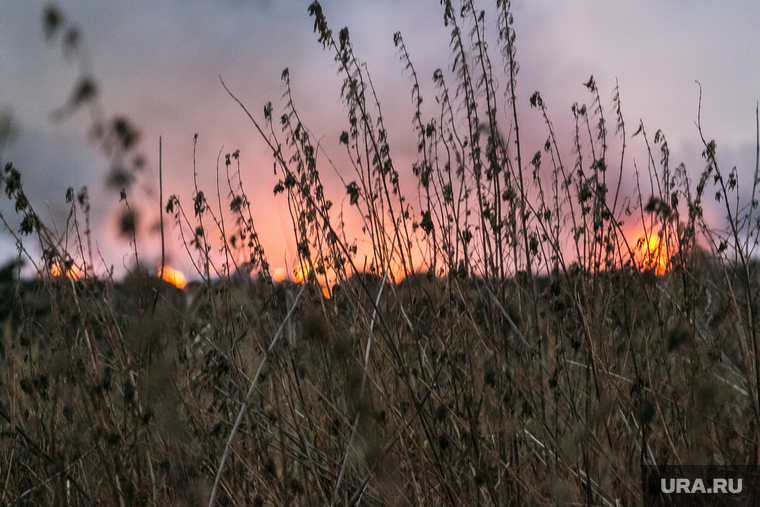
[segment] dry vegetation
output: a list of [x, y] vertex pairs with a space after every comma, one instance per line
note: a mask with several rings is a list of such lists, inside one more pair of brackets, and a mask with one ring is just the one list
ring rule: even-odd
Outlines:
[[[751, 255], [758, 233], [756, 202], [738, 203], [736, 173], [719, 168], [714, 141], [704, 141], [705, 168], [694, 182], [683, 167], [671, 168], [665, 136], [655, 133], [647, 162], [652, 194], [629, 201], [618, 190], [623, 171], [635, 171], [625, 155], [626, 129], [615, 92], [612, 115], [622, 151], [608, 154], [608, 126], [593, 77], [586, 85], [592, 106], [573, 106], [576, 134], [569, 164], [538, 92], [529, 99], [545, 120], [547, 143], [532, 156], [521, 143], [516, 101], [517, 72], [515, 38], [508, 2], [497, 1], [500, 59], [492, 64], [482, 37], [486, 21], [466, 0], [461, 11], [443, 1], [455, 61], [452, 85], [435, 72], [439, 115], [424, 121], [417, 75], [399, 33], [394, 38], [413, 91], [412, 119], [420, 150], [413, 171], [419, 190], [413, 205], [403, 196], [367, 68], [354, 55], [347, 29], [334, 38], [318, 2], [309, 7], [319, 39], [342, 71], [349, 129], [341, 135], [355, 175], [345, 181], [345, 197], [365, 222], [363, 234], [372, 245], [368, 266], [358, 265], [356, 244], [321, 184], [315, 140], [299, 119], [285, 71], [286, 109], [279, 118], [267, 104], [263, 119], [250, 118], [270, 146], [281, 180], [275, 189], [289, 205], [305, 282], [273, 284], [234, 152], [217, 167], [230, 213], [197, 188], [190, 208], [171, 196], [164, 210], [181, 234], [200, 281], [183, 292], [135, 267], [121, 284], [95, 271], [82, 218], [88, 214], [87, 193], [66, 193], [71, 209], [65, 237], [57, 236], [43, 224], [24, 194], [19, 171], [8, 162], [0, 184], [22, 217], [18, 240], [39, 241], [45, 256], [35, 264], [43, 279], [24, 283], [7, 268], [0, 298], [0, 503], [10, 505], [418, 505], [637, 505], [641, 500], [640, 465], [758, 463], [760, 352], [758, 348], [758, 274]], [[624, 238], [621, 219], [637, 220], [658, 241], [643, 259]], [[702, 198], [714, 194], [726, 208], [727, 230], [710, 229], [702, 217]], [[496, 112], [505, 89], [510, 110]], [[494, 68], [500, 68], [501, 93], [496, 91]], [[641, 124], [636, 138], [651, 143]], [[254, 278], [231, 275], [254, 270]]]

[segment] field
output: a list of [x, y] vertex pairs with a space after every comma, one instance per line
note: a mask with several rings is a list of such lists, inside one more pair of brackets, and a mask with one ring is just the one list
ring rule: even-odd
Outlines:
[[[659, 131], [650, 139], [642, 123], [635, 134], [648, 148], [646, 188], [630, 199], [619, 194], [623, 171], [638, 171], [625, 155], [627, 135], [617, 91], [613, 92], [612, 135], [593, 76], [585, 85], [592, 105], [572, 107], [577, 132], [568, 165], [539, 92], [529, 102], [545, 118], [546, 144], [533, 155], [521, 143], [517, 108], [497, 112], [492, 64], [480, 36], [483, 20], [467, 1], [459, 12], [443, 1], [458, 82], [449, 84], [436, 73], [440, 116], [425, 121], [414, 66], [399, 33], [395, 39], [418, 108], [410, 112], [418, 142], [417, 195], [409, 201], [402, 192], [367, 69], [354, 55], [347, 29], [335, 38], [317, 1], [310, 8], [319, 42], [334, 55], [343, 75], [348, 128], [341, 137], [353, 166], [338, 196], [365, 221], [361, 234], [371, 245], [367, 264], [360, 261], [355, 233], [345, 229], [319, 174], [335, 168], [316, 159], [320, 147], [298, 116], [287, 72], [282, 73], [288, 107], [279, 117], [267, 103], [260, 120], [238, 101], [268, 144], [281, 179], [273, 191], [288, 201], [299, 257], [296, 281], [274, 281], [233, 151], [222, 160], [220, 185], [209, 193], [197, 188], [192, 204], [172, 196], [162, 201], [167, 228], [180, 232], [198, 279], [180, 290], [140, 263], [137, 241], [133, 241], [134, 267], [122, 281], [94, 269], [86, 192], [66, 192], [72, 211], [63, 237], [45, 225], [23, 192], [23, 170], [8, 162], [0, 175], [0, 186], [21, 215], [19, 261], [33, 263], [40, 275], [33, 282], [19, 279], [15, 263], [0, 272], [0, 505], [274, 505], [640, 505], [642, 465], [760, 463], [759, 272], [751, 253], [758, 236], [754, 179], [750, 203], [739, 200], [736, 168], [727, 173], [720, 167], [715, 142], [702, 139], [705, 167], [694, 179], [683, 166], [671, 168], [666, 137]], [[501, 80], [514, 106], [518, 71], [510, 3], [497, 2]], [[714, 196], [725, 208], [726, 228], [705, 223], [701, 200]], [[623, 220], [641, 224], [641, 240], [627, 240]], [[27, 254], [23, 241], [38, 241], [44, 253], [42, 260]], [[127, 218], [131, 212], [127, 192], [121, 192]]]

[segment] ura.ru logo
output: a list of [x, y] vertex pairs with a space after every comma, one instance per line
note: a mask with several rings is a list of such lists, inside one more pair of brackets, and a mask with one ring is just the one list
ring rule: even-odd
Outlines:
[[677, 493], [703, 493], [710, 494], [725, 493], [723, 494], [731, 493], [736, 494], [742, 492], [742, 479], [728, 479], [716, 478], [711, 481], [707, 481], [707, 486], [702, 479], [697, 478], [693, 482], [685, 478], [673, 479], [675, 478], [665, 479], [661, 479], [661, 491], [668, 494]]

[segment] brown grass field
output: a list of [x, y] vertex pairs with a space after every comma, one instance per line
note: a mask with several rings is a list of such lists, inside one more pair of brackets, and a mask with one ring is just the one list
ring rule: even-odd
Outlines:
[[[445, 20], [452, 31], [455, 83], [436, 72], [438, 117], [422, 118], [416, 72], [399, 33], [395, 40], [417, 106], [411, 110], [419, 157], [411, 170], [419, 186], [414, 201], [404, 198], [368, 72], [354, 54], [347, 29], [334, 36], [317, 1], [310, 8], [319, 42], [333, 55], [345, 79], [342, 91], [348, 122], [341, 139], [351, 162], [343, 190], [323, 188], [319, 172], [334, 170], [317, 158], [318, 145], [298, 116], [287, 71], [282, 74], [288, 103], [280, 118], [268, 103], [260, 120], [239, 103], [269, 145], [281, 179], [273, 191], [289, 202], [302, 282], [274, 282], [239, 173], [237, 152], [227, 155], [218, 170], [223, 186], [205, 193], [197, 187], [192, 204], [171, 196], [161, 203], [168, 228], [179, 233], [196, 268], [195, 281], [180, 290], [140, 264], [136, 239], [132, 271], [121, 281], [96, 270], [89, 235], [87, 193], [66, 192], [71, 208], [65, 239], [47, 228], [23, 192], [22, 171], [9, 162], [0, 173], [0, 187], [15, 204], [22, 225], [10, 229], [19, 241], [38, 241], [44, 257], [36, 260], [22, 245], [18, 257], [38, 269], [35, 281], [21, 280], [15, 263], [0, 271], [0, 505], [116, 506], [225, 505], [246, 506], [402, 505], [425, 506], [641, 505], [641, 465], [760, 463], [760, 351], [758, 344], [760, 277], [751, 251], [758, 236], [757, 201], [739, 202], [736, 168], [727, 174], [719, 165], [715, 142], [703, 139], [705, 167], [694, 179], [683, 166], [671, 168], [666, 137], [659, 130], [651, 140], [641, 124], [636, 135], [648, 147], [648, 189], [629, 199], [619, 195], [622, 173], [635, 170], [625, 155], [626, 129], [615, 89], [610, 133], [594, 78], [585, 84], [591, 105], [572, 107], [577, 136], [566, 164], [540, 93], [529, 101], [544, 117], [548, 142], [531, 156], [520, 142], [517, 108], [497, 113], [492, 65], [480, 35], [483, 19], [467, 1], [460, 12], [444, 1]], [[514, 105], [517, 74], [515, 39], [509, 2], [498, 1], [500, 79]], [[370, 246], [367, 263], [359, 259], [355, 233], [345, 230], [330, 194], [364, 219], [363, 237]], [[703, 219], [702, 199], [714, 194], [726, 211], [726, 227], [713, 227]], [[647, 237], [632, 245], [623, 234], [622, 221], [639, 222]], [[621, 138], [622, 153], [607, 152], [612, 137]], [[133, 213], [122, 190], [126, 216]], [[122, 233], [135, 233], [125, 219]]]

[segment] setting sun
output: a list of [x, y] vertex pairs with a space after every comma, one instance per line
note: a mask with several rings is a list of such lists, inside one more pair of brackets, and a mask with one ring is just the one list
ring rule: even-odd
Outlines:
[[272, 274], [272, 278], [274, 282], [282, 282], [286, 280], [287, 278], [287, 272], [284, 268], [280, 267], [276, 268], [275, 268]]
[[76, 266], [72, 264], [70, 268], [64, 273], [64, 271], [61, 267], [59, 263], [55, 262], [51, 267], [50, 272], [51, 276], [57, 278], [65, 275], [67, 278], [71, 278], [74, 280], [79, 280], [80, 276], [79, 270]]
[[[302, 265], [293, 270], [293, 279], [295, 282], [300, 284], [305, 282], [309, 277], [311, 271], [310, 266]], [[326, 299], [330, 299], [330, 292], [327, 287], [321, 286], [321, 290], [322, 294]], [[274, 271], [277, 273], [277, 270]]]
[[307, 278], [310, 271], [309, 266], [301, 265], [296, 268], [293, 272], [294, 281], [297, 283], [303, 283]]
[[667, 271], [668, 259], [666, 246], [663, 245], [658, 235], [650, 232], [649, 234], [645, 233], [638, 238], [635, 251], [638, 265], [644, 270], [653, 269], [657, 275], [663, 274]]
[[[186, 279], [183, 273], [169, 266], [164, 266], [163, 270], [163, 274], [162, 279], [172, 284], [181, 289], [185, 287], [187, 283]], [[161, 268], [159, 265], [158, 271], [158, 275], [161, 276]]]

